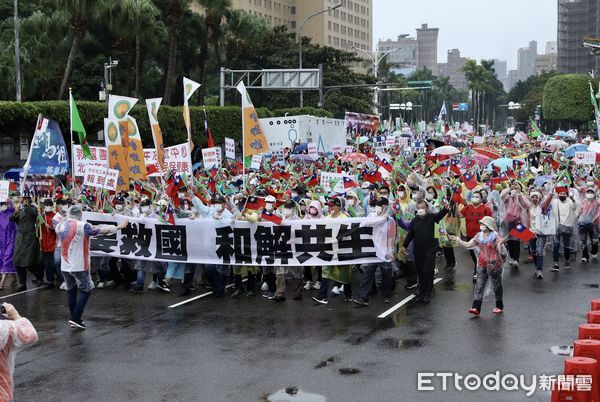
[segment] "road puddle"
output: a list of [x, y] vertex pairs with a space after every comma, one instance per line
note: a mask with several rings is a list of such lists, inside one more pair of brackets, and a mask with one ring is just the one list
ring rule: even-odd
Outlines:
[[308, 393], [294, 386], [284, 389], [280, 390], [274, 393], [262, 398], [266, 402], [325, 402], [328, 400], [323, 396], [318, 394]]
[[423, 346], [423, 340], [411, 338], [407, 339], [400, 339], [388, 337], [381, 340], [380, 343], [383, 346], [387, 348], [400, 349], [409, 349], [418, 348]]

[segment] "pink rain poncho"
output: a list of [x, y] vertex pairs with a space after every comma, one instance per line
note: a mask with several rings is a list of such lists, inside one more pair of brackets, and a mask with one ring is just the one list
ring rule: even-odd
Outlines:
[[14, 386], [13, 382], [14, 362], [16, 352], [20, 349], [28, 345], [33, 344], [38, 341], [38, 336], [37, 332], [29, 320], [25, 318], [21, 318], [17, 320], [7, 320], [9, 319], [0, 320], [0, 346], [2, 347], [0, 353], [0, 401], [11, 401], [13, 398], [13, 392]]

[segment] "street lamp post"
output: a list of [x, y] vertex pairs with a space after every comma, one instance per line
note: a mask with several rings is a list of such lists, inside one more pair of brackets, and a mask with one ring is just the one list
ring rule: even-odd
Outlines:
[[[306, 23], [312, 18], [324, 13], [329, 12], [336, 9], [341, 7], [343, 5], [340, 3], [323, 10], [317, 12], [305, 18], [303, 22], [300, 26], [298, 30], [297, 37], [299, 48], [299, 68], [301, 71], [303, 67], [302, 58], [302, 32]], [[303, 95], [303, 91], [304, 90], [300, 89], [300, 108], [304, 107]]]
[[374, 114], [378, 115], [378, 88], [377, 84], [378, 76], [378, 66], [381, 61], [390, 53], [401, 49], [402, 48], [396, 48], [389, 50], [378, 57], [379, 52], [378, 50], [372, 51], [367, 51], [353, 46], [352, 49], [362, 52], [367, 55], [369, 59], [373, 62], [373, 71], [375, 79], [375, 84], [373, 98], [373, 105], [374, 103], [373, 110]]

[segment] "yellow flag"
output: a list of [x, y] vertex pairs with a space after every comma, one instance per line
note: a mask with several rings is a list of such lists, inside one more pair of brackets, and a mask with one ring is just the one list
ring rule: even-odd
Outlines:
[[242, 99], [242, 123], [243, 133], [242, 133], [244, 148], [244, 157], [265, 153], [269, 151], [269, 146], [259, 121], [256, 111], [248, 94], [245, 86], [243, 82], [240, 82], [236, 88], [240, 92]]

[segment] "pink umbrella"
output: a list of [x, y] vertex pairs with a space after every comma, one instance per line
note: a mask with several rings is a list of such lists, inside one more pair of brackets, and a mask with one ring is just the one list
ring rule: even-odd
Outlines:
[[368, 156], [362, 153], [350, 153], [345, 155], [342, 159], [343, 162], [361, 163], [365, 163], [369, 160]]
[[471, 159], [474, 160], [477, 165], [484, 167], [488, 165], [491, 161], [492, 159], [484, 155], [476, 154], [478, 153], [474, 153], [469, 156], [465, 156], [461, 159], [460, 163], [464, 166], [468, 166], [468, 162], [470, 158]]

